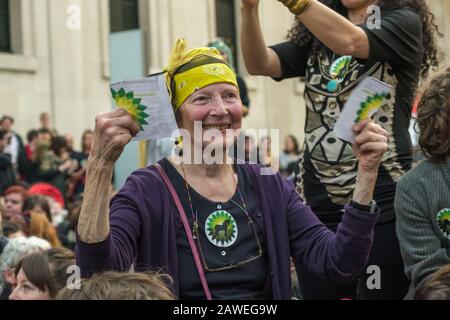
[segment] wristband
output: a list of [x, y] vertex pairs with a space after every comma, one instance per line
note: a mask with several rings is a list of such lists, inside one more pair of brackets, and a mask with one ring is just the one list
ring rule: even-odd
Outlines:
[[278, 0], [281, 2], [290, 10], [293, 14], [298, 15], [302, 13], [308, 8], [312, 1], [313, 0]]
[[358, 210], [367, 212], [371, 214], [376, 214], [380, 213], [380, 209], [377, 204], [375, 200], [373, 200], [367, 205], [363, 205], [351, 200], [350, 203], [350, 205], [354, 208]]

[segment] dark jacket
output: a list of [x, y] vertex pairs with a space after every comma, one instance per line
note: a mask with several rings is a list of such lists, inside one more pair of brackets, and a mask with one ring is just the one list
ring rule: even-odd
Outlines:
[[[2, 236], [0, 236], [0, 255], [2, 254], [4, 249], [6, 246], [8, 242], [8, 239], [6, 237]], [[1, 228], [1, 223], [0, 226]]]
[[14, 171], [12, 167], [11, 159], [11, 155], [6, 153], [0, 153], [0, 196], [7, 188], [15, 183], [16, 179]]

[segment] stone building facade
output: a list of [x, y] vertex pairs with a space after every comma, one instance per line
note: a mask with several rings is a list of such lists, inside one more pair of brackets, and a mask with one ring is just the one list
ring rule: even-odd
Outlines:
[[[182, 36], [189, 40], [190, 46], [202, 46], [217, 35], [232, 34], [239, 53], [239, 38], [240, 0], [110, 0], [0, 0], [0, 26], [4, 27], [8, 20], [9, 35], [0, 36], [3, 46], [0, 53], [0, 115], [9, 114], [16, 119], [15, 129], [24, 136], [28, 129], [38, 127], [38, 115], [45, 110], [51, 114], [54, 126], [61, 133], [72, 133], [78, 146], [82, 131], [93, 126], [95, 115], [111, 109], [108, 85], [110, 77], [109, 46], [108, 41], [111, 29], [119, 28], [136, 27], [141, 28], [145, 71], [149, 73], [159, 70], [165, 63], [175, 39]], [[280, 137], [291, 133], [301, 138], [303, 134], [304, 110], [302, 95], [302, 86], [299, 80], [291, 80], [278, 83], [264, 77], [251, 77], [246, 73], [242, 58], [238, 53], [238, 69], [247, 81], [251, 99], [251, 113], [244, 121], [245, 128], [280, 128]], [[261, 1], [261, 18], [267, 43], [273, 44], [284, 40], [288, 29], [293, 22], [293, 17], [277, 0]], [[450, 14], [450, 2], [446, 0], [429, 0], [444, 34], [448, 37], [450, 33], [450, 20], [445, 17]], [[138, 7], [136, 21], [122, 21], [117, 25], [111, 24], [111, 17], [117, 16], [117, 12], [133, 12], [133, 4]], [[450, 48], [450, 40], [442, 41], [447, 53]]]

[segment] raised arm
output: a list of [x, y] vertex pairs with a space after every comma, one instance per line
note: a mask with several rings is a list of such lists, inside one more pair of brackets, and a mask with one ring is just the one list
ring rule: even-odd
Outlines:
[[[111, 205], [111, 213], [109, 208], [111, 184], [114, 165], [126, 145], [139, 130], [138, 126], [130, 115], [121, 108], [114, 111], [98, 115], [96, 119], [93, 146], [87, 164], [85, 192], [77, 228], [77, 244], [75, 249], [77, 264], [81, 269], [82, 277], [88, 277], [94, 273], [112, 269], [120, 271], [128, 270], [133, 262], [137, 246], [137, 241], [139, 237], [140, 223], [138, 212], [130, 199], [123, 195], [115, 197]], [[125, 186], [133, 189], [133, 180]], [[128, 194], [133, 194], [129, 190]]]
[[[284, 193], [288, 195], [288, 208], [287, 213], [292, 254], [295, 259], [323, 279], [332, 283], [342, 283], [347, 282], [357, 276], [368, 260], [373, 240], [373, 229], [379, 216], [366, 211], [357, 209], [352, 206], [347, 206], [341, 222], [335, 234], [322, 224], [309, 207], [303, 205], [301, 200], [292, 187]], [[378, 169], [382, 156], [387, 148], [387, 132], [378, 125], [366, 120], [355, 127], [354, 130], [357, 135], [354, 150], [359, 161], [358, 178], [352, 200], [362, 206], [367, 205], [372, 200]]]
[[93, 145], [88, 161], [87, 166], [86, 182], [84, 196], [77, 229], [80, 240], [87, 243], [97, 243], [106, 239], [109, 234], [109, 206], [111, 182], [115, 163], [121, 154], [126, 145], [139, 130], [138, 126], [131, 116], [124, 109], [118, 109], [112, 112], [100, 114], [96, 117], [96, 121]]
[[241, 26], [241, 45], [244, 59], [248, 72], [253, 75], [262, 75], [277, 78], [281, 77], [282, 71], [281, 64], [277, 54], [272, 49], [267, 47], [263, 35], [259, 18], [259, 0], [243, 0], [241, 9], [242, 13]]
[[[309, 6], [300, 14], [297, 17], [323, 44], [334, 52], [340, 55], [349, 55], [357, 58], [366, 59], [369, 57], [369, 40], [365, 31], [361, 28], [325, 5], [316, 0], [310, 0]], [[281, 3], [289, 3], [293, 1], [279, 0]], [[359, 21], [355, 18], [355, 23], [363, 23], [365, 20]], [[305, 0], [297, 0], [300, 1], [307, 1]]]

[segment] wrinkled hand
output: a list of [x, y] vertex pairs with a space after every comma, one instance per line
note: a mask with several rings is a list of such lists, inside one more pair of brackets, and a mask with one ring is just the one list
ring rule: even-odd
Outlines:
[[95, 125], [93, 143], [90, 155], [89, 160], [103, 160], [106, 164], [113, 165], [117, 160], [119, 158], [125, 147], [140, 130], [138, 125], [129, 113], [123, 109], [120, 108], [113, 111], [97, 115], [95, 121]]
[[358, 161], [360, 173], [366, 173], [377, 172], [383, 156], [388, 147], [389, 136], [388, 132], [379, 125], [370, 120], [363, 120], [352, 128], [355, 134], [355, 143], [353, 146], [354, 153]]

